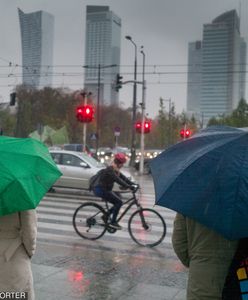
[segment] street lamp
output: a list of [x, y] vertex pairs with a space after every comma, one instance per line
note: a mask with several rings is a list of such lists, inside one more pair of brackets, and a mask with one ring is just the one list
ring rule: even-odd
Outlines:
[[97, 153], [99, 145], [99, 138], [100, 118], [100, 92], [101, 74], [101, 69], [116, 67], [117, 67], [117, 64], [108, 65], [104, 65], [98, 64], [98, 66], [91, 66], [87, 65], [83, 66], [84, 68], [93, 69], [98, 69], [97, 92], [97, 106], [96, 123], [96, 137], [97, 135], [96, 142], [96, 153]]
[[134, 76], [133, 95], [133, 101], [132, 120], [132, 128], [131, 147], [131, 153], [130, 166], [134, 166], [135, 159], [136, 155], [136, 131], [135, 129], [136, 115], [137, 89], [137, 46], [135, 42], [133, 41], [131, 36], [125, 36], [125, 38], [131, 42], [134, 45], [135, 49], [134, 69]]
[[140, 53], [143, 55], [143, 62], [142, 81], [142, 95], [141, 112], [142, 112], [141, 117], [142, 121], [141, 132], [141, 141], [140, 139], [141, 154], [139, 168], [140, 175], [142, 175], [144, 171], [144, 146], [145, 148], [144, 141], [144, 136], [145, 112], [145, 103], [146, 99], [145, 98], [146, 94], [146, 90], [145, 71], [145, 54], [143, 50], [143, 46], [142, 45]]

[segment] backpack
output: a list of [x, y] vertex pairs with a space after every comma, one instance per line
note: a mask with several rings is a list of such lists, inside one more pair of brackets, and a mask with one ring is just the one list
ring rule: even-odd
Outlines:
[[89, 190], [92, 191], [95, 186], [99, 183], [99, 180], [105, 169], [102, 169], [100, 170], [94, 175], [89, 179]]

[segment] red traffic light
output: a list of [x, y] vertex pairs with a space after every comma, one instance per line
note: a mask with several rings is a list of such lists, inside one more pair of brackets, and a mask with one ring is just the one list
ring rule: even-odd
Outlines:
[[76, 116], [77, 120], [84, 123], [88, 123], [92, 122], [94, 116], [94, 112], [92, 106], [88, 105], [84, 105], [86, 106], [78, 106], [76, 110]]
[[141, 121], [137, 121], [135, 125], [136, 131], [137, 133], [141, 133]]
[[144, 133], [149, 133], [151, 129], [151, 122], [149, 121], [145, 121], [144, 124]]
[[189, 138], [191, 136], [191, 132], [190, 129], [181, 129], [180, 132], [180, 136], [183, 138]]
[[190, 137], [191, 133], [192, 132], [188, 129], [186, 129], [185, 132], [185, 136], [186, 138]]
[[[149, 133], [151, 129], [151, 122], [149, 121], [145, 121], [144, 124], [144, 133]], [[141, 133], [142, 127], [142, 123], [141, 121], [137, 121], [135, 125], [136, 131], [137, 133]]]

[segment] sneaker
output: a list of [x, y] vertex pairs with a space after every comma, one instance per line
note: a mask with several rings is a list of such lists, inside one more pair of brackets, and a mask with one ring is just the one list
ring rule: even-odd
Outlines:
[[122, 225], [121, 227], [117, 222], [112, 222], [114, 223], [110, 223], [109, 226], [110, 227], [115, 229], [120, 230], [122, 229]]

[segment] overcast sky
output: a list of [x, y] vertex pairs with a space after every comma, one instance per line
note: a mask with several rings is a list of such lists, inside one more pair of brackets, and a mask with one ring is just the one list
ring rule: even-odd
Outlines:
[[[17, 9], [18, 7], [26, 13], [43, 10], [55, 15], [54, 65], [60, 66], [58, 72], [66, 74], [53, 79], [56, 86], [68, 86], [75, 90], [83, 88], [83, 76], [67, 77], [66, 73], [73, 71], [66, 67], [61, 69], [61, 65], [73, 65], [80, 66], [84, 65], [85, 18], [86, 10], [86, 5], [108, 5], [112, 11], [120, 17], [122, 21], [121, 56], [121, 71], [124, 75], [124, 80], [129, 80], [134, 77], [127, 74], [133, 72], [134, 56], [134, 46], [124, 38], [129, 34], [139, 47], [143, 44], [146, 57], [146, 72], [151, 73], [146, 75], [147, 84], [147, 112], [152, 118], [158, 113], [159, 105], [159, 98], [170, 99], [174, 103], [178, 113], [186, 109], [187, 75], [187, 56], [188, 42], [202, 39], [203, 24], [211, 23], [214, 18], [226, 11], [233, 9], [238, 10], [241, 6], [241, 34], [247, 41], [248, 33], [248, 0], [121, 0], [0, 0], [0, 85], [0, 101], [8, 101], [8, 95], [12, 90], [14, 85], [21, 83], [21, 78], [13, 78], [12, 74], [20, 73], [21, 69], [17, 67], [3, 68], [9, 63], [22, 65], [19, 21]], [[132, 104], [132, 85], [125, 85], [120, 91], [120, 100], [125, 108]], [[142, 56], [139, 52], [138, 59], [139, 69], [141, 72]], [[138, 85], [138, 104], [141, 100], [141, 85]], [[186, 72], [183, 74], [157, 74], [162, 72]], [[83, 74], [84, 70], [79, 68], [73, 70]], [[165, 102], [168, 109], [169, 102]], [[8, 78], [5, 74], [10, 74]], [[141, 75], [137, 78], [141, 80]]]

